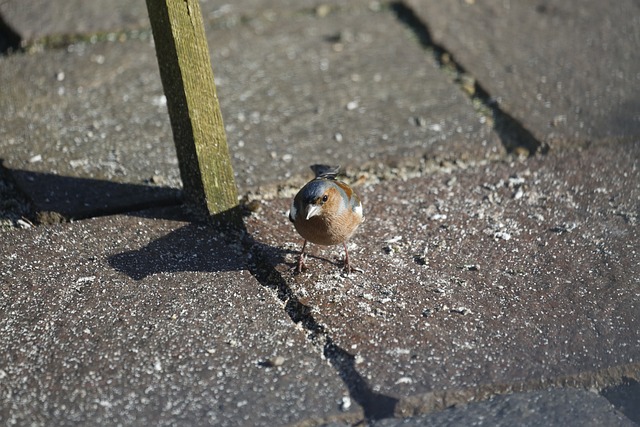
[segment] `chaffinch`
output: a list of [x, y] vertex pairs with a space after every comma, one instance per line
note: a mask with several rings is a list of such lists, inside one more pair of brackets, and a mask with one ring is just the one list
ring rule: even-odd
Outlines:
[[305, 250], [308, 241], [316, 244], [328, 246], [332, 245], [343, 244], [345, 251], [344, 268], [347, 274], [354, 270], [350, 265], [346, 242], [354, 233], [358, 227], [364, 220], [362, 204], [353, 190], [346, 184], [336, 179], [339, 168], [323, 165], [311, 165], [316, 177], [305, 185], [297, 194], [292, 202], [289, 214], [289, 218], [300, 235], [305, 239], [303, 245], [296, 270], [300, 272], [306, 268], [305, 261]]

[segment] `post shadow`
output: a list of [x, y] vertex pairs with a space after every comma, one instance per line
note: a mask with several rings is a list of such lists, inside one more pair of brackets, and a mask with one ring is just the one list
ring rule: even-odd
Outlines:
[[22, 41], [22, 37], [6, 22], [1, 13], [0, 14], [0, 55], [6, 55], [15, 52], [19, 52], [21, 49]]
[[182, 191], [177, 188], [143, 184], [123, 183], [98, 179], [56, 175], [51, 173], [6, 168], [2, 166], [3, 159], [0, 158], [0, 166], [15, 183], [20, 192], [30, 201], [36, 213], [54, 212], [66, 219], [80, 219], [138, 211], [144, 209], [179, 205], [182, 201]]
[[[142, 248], [113, 255], [108, 258], [109, 264], [115, 269], [126, 274], [135, 280], [141, 280], [150, 275], [157, 274], [189, 271], [194, 272], [249, 271], [253, 273], [255, 260], [253, 256], [254, 251], [268, 252], [273, 262], [284, 263], [284, 250], [256, 242], [246, 230], [241, 218], [244, 210], [239, 206], [228, 211], [203, 219], [183, 209], [181, 220], [190, 221], [188, 224], [150, 242]], [[155, 211], [147, 211], [146, 214], [152, 217]]]

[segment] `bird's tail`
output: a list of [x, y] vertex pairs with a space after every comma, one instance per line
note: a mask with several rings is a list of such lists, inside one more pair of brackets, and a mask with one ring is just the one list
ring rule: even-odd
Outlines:
[[315, 174], [316, 178], [336, 179], [339, 172], [340, 166], [334, 166], [315, 164], [310, 166], [310, 167]]

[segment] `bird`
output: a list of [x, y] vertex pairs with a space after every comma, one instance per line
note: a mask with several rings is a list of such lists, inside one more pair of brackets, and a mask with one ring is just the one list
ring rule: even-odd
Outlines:
[[329, 246], [342, 244], [345, 250], [344, 269], [347, 274], [358, 269], [351, 267], [346, 243], [364, 221], [363, 209], [361, 201], [352, 188], [343, 182], [336, 179], [339, 171], [339, 166], [317, 165], [310, 166], [316, 176], [301, 188], [292, 201], [288, 217], [304, 241], [297, 265], [296, 270], [299, 274], [306, 269], [305, 258], [305, 250], [308, 242], [320, 245]]

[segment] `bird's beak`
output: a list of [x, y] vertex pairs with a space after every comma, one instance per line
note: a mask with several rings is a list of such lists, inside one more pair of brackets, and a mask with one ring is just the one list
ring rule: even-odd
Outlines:
[[312, 217], [319, 215], [320, 215], [321, 211], [321, 207], [318, 205], [308, 205], [306, 209], [306, 220], [308, 220]]

